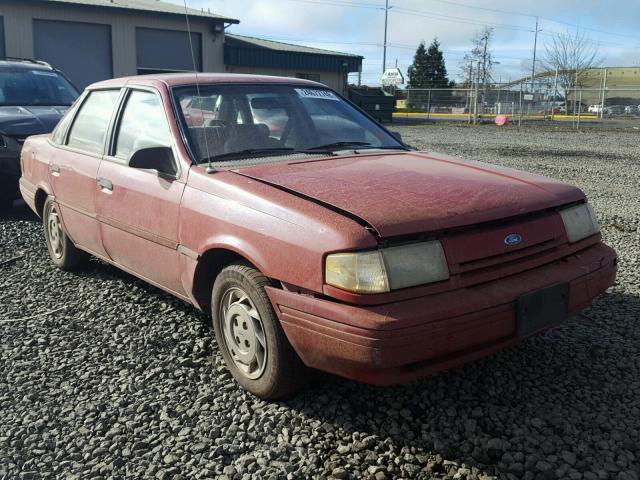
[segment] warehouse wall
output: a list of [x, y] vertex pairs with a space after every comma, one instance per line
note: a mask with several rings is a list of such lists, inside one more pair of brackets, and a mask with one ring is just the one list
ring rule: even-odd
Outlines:
[[227, 66], [226, 71], [230, 73], [253, 74], [260, 74], [274, 76], [295, 77], [299, 74], [304, 74], [319, 75], [319, 80], [313, 80], [321, 83], [340, 93], [345, 93], [347, 77], [345, 73], [338, 72], [316, 71], [302, 71], [282, 69], [245, 66]]
[[[4, 18], [5, 44], [6, 56], [34, 58], [34, 46], [33, 19], [106, 24], [111, 26], [113, 76], [117, 77], [137, 74], [137, 64], [135, 43], [136, 37], [136, 27], [142, 27], [186, 31], [185, 17], [155, 13], [134, 12], [77, 5], [68, 5], [37, 3], [24, 0], [1, 0], [0, 5], [0, 16]], [[217, 72], [224, 72], [224, 35], [215, 36], [212, 32], [213, 22], [191, 17], [190, 22], [191, 31], [202, 33], [202, 66], [204, 71]], [[185, 52], [185, 56], [190, 56], [190, 52]]]

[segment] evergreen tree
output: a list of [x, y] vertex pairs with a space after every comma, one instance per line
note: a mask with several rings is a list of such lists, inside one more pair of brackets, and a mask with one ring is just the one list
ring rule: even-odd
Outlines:
[[414, 56], [413, 64], [408, 67], [408, 88], [426, 88], [427, 82], [427, 54], [424, 41], [422, 41], [419, 45]]
[[437, 38], [435, 38], [429, 47], [426, 54], [427, 64], [427, 88], [448, 88], [450, 84], [447, 74], [443, 53], [440, 49], [440, 44]]
[[424, 42], [420, 43], [415, 53], [413, 63], [408, 70], [408, 88], [448, 88], [450, 84], [447, 74], [443, 53], [440, 49], [440, 43], [436, 37], [427, 49]]
[[[453, 84], [448, 78], [443, 53], [440, 49], [440, 43], [436, 37], [427, 49], [424, 42], [420, 43], [415, 53], [413, 63], [408, 70], [408, 88], [413, 89], [439, 89], [450, 88]], [[417, 91], [410, 93], [407, 99], [408, 108], [423, 110], [427, 108], [430, 99], [436, 102], [442, 101], [451, 94], [448, 92], [432, 92], [429, 96], [428, 92]]]

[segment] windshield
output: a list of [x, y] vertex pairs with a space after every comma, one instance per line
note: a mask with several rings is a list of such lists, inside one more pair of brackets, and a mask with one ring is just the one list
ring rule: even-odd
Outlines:
[[2, 69], [0, 73], [0, 106], [70, 106], [78, 96], [78, 93], [71, 83], [62, 76], [54, 71], [40, 70], [28, 70], [24, 69], [8, 70]]
[[273, 84], [251, 85], [200, 85], [199, 90], [196, 86], [180, 87], [173, 90], [191, 149], [199, 163], [218, 156], [221, 160], [271, 152], [278, 153], [324, 151], [371, 148], [402, 149], [406, 148], [376, 123], [354, 108], [331, 90], [325, 89]]

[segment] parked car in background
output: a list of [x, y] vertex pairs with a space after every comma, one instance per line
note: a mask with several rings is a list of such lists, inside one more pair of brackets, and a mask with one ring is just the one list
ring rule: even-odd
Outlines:
[[43, 62], [20, 59], [0, 59], [0, 210], [9, 208], [15, 199], [19, 198], [18, 181], [20, 174], [19, 155], [26, 136], [51, 132], [66, 110], [77, 98], [78, 92], [62, 73]]
[[[22, 151], [23, 175], [19, 183], [25, 201], [44, 221], [44, 237], [53, 263], [63, 269], [75, 269], [91, 254], [117, 266], [210, 313], [218, 346], [227, 366], [239, 384], [262, 398], [278, 398], [294, 392], [308, 379], [307, 366], [372, 384], [385, 385], [409, 381], [489, 354], [554, 326], [585, 308], [614, 282], [617, 262], [616, 252], [602, 243], [597, 219], [582, 190], [541, 176], [409, 148], [394, 135], [324, 85], [300, 79], [223, 74], [175, 74], [115, 79], [91, 85], [50, 135], [30, 136]], [[193, 126], [186, 117], [195, 96], [205, 104], [216, 97], [215, 117]], [[277, 116], [274, 130], [264, 122]]]
[[624, 113], [624, 107], [620, 105], [612, 105], [604, 108], [604, 113], [607, 115], [620, 115]]

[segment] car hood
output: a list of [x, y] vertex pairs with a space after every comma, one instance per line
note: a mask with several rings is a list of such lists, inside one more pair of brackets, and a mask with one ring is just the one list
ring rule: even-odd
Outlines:
[[470, 162], [431, 152], [381, 153], [377, 152], [290, 163], [269, 164], [236, 169], [235, 172], [306, 197], [359, 218], [375, 229], [380, 237], [390, 237], [437, 231], [512, 217], [550, 208], [584, 199], [584, 194], [579, 189], [545, 177], [478, 162]]
[[27, 107], [17, 106], [0, 106], [0, 133], [11, 136], [19, 136], [24, 137], [37, 134], [50, 133], [69, 107], [65, 106], [31, 106]]

